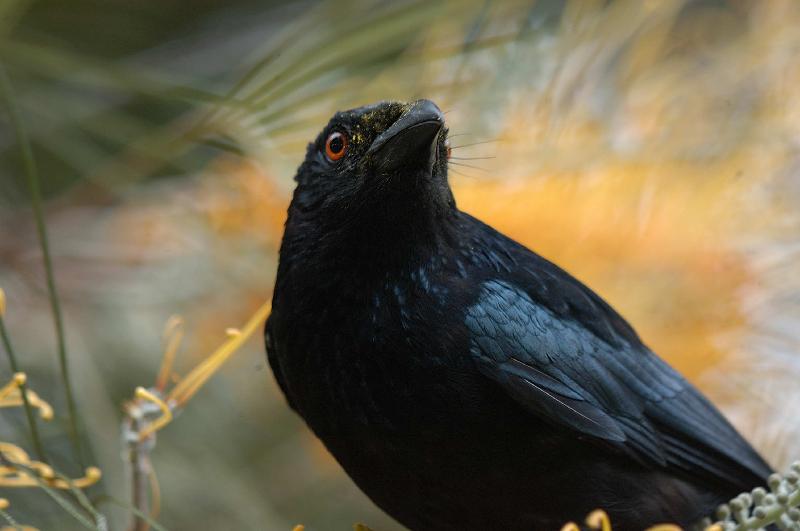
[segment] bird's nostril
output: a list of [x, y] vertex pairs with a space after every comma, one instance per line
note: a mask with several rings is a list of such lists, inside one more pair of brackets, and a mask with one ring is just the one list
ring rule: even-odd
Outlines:
[[440, 133], [444, 126], [444, 117], [438, 107], [432, 102], [428, 100], [420, 100], [415, 102], [390, 126], [374, 140], [367, 153], [381, 169], [386, 170], [403, 168], [414, 169], [413, 166], [421, 162], [430, 170], [435, 159]]
[[438, 106], [432, 101], [425, 99], [414, 101], [411, 108], [407, 114], [416, 114], [430, 118], [428, 119], [436, 120], [444, 124], [444, 115]]

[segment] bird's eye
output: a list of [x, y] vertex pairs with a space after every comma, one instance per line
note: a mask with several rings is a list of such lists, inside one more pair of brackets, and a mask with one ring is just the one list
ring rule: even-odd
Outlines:
[[338, 132], [333, 132], [328, 137], [326, 141], [325, 148], [326, 155], [330, 161], [336, 161], [342, 158], [346, 152], [348, 144], [348, 140], [345, 134]]
[[451, 146], [450, 141], [449, 139], [446, 139], [444, 143], [446, 150], [446, 156], [448, 160], [451, 158], [452, 150]]

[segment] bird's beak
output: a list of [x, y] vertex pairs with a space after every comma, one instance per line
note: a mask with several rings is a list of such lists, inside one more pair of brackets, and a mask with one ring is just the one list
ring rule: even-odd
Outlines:
[[380, 173], [393, 173], [399, 171], [422, 171], [430, 175], [437, 156], [439, 132], [444, 128], [444, 116], [438, 107], [430, 100], [417, 100], [398, 120], [375, 139], [366, 154]]

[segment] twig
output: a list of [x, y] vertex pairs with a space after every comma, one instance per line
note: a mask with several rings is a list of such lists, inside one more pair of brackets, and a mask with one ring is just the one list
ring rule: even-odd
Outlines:
[[139, 433], [147, 423], [145, 419], [146, 410], [135, 403], [130, 403], [126, 409], [127, 416], [123, 429], [123, 436], [128, 446], [128, 462], [131, 470], [132, 492], [132, 505], [136, 510], [129, 531], [147, 531], [150, 526], [148, 520], [143, 516], [149, 514], [150, 506], [148, 492], [148, 482], [151, 466], [149, 455], [155, 444], [155, 437], [149, 437], [141, 440]]

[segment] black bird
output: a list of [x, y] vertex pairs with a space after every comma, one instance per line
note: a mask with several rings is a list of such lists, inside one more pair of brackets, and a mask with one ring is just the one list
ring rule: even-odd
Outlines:
[[307, 150], [288, 213], [266, 338], [269, 362], [290, 406], [298, 412], [357, 484], [380, 508], [413, 530], [555, 530], [599, 507], [607, 511], [616, 530], [640, 530], [659, 521], [687, 525], [713, 512], [717, 504], [765, 482], [772, 469], [702, 394], [644, 345], [631, 326], [600, 297], [562, 269], [457, 208], [447, 180], [448, 148], [443, 115], [433, 102], [422, 100], [411, 103], [386, 102], [337, 113]]

